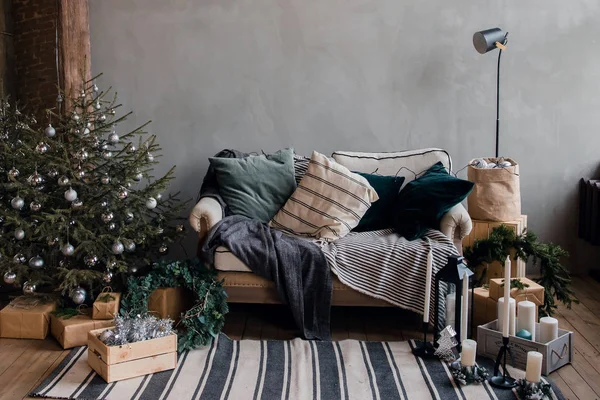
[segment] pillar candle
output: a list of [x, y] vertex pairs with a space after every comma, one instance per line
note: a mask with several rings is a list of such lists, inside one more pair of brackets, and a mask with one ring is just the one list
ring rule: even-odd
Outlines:
[[[507, 327], [508, 327], [508, 335], [515, 336], [516, 332], [516, 302], [514, 298], [509, 298], [509, 315]], [[504, 322], [507, 318], [504, 318], [505, 309], [504, 296], [498, 299], [497, 311], [498, 319], [498, 327], [504, 327]], [[503, 334], [504, 337], [504, 331]]]
[[427, 259], [426, 284], [425, 291], [423, 318], [423, 323], [429, 323], [430, 300], [431, 292], [432, 271], [433, 265], [433, 260], [432, 251], [430, 247]]
[[541, 378], [542, 364], [543, 356], [540, 352], [531, 351], [527, 353], [526, 375], [525, 378], [528, 382], [533, 383], [538, 383]]
[[461, 362], [462, 366], [475, 366], [475, 361], [476, 356], [477, 342], [470, 339], [465, 339], [467, 340], [462, 341], [462, 345]]
[[[507, 256], [504, 267], [504, 298], [509, 300], [510, 296], [511, 265], [510, 258]], [[504, 318], [501, 326], [503, 337], [509, 337], [509, 326], [510, 318]], [[504, 316], [510, 316], [510, 302], [507, 301], [503, 303], [503, 310]]]
[[540, 319], [540, 343], [547, 343], [554, 340], [558, 337], [558, 322], [556, 318], [550, 317], [544, 317]]
[[456, 293], [451, 293], [446, 296], [446, 325], [449, 325], [455, 328], [455, 321], [456, 299]]
[[460, 340], [465, 341], [468, 337], [468, 321], [469, 299], [469, 278], [467, 274], [463, 275], [462, 288], [462, 293], [461, 316], [461, 336]]
[[532, 340], [535, 341], [536, 337], [536, 322], [535, 318], [536, 312], [536, 306], [533, 302], [526, 300], [519, 302], [517, 312], [517, 330], [521, 330], [524, 329], [530, 332], [532, 336]]

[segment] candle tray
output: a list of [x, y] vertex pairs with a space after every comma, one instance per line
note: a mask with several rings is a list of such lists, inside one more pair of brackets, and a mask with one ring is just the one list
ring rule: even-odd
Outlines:
[[[514, 367], [524, 370], [526, 369], [527, 352], [532, 351], [540, 352], [544, 358], [542, 364], [542, 374], [547, 375], [565, 365], [571, 363], [573, 356], [573, 332], [558, 328], [558, 338], [547, 343], [541, 343], [523, 339], [515, 336], [510, 336], [510, 343], [512, 355], [512, 360], [508, 356], [507, 364], [514, 360]], [[495, 359], [502, 344], [502, 332], [497, 330], [497, 319], [484, 325], [478, 326], [477, 331], [478, 343], [477, 350], [477, 354], [493, 359]], [[540, 330], [540, 324], [536, 322], [536, 340], [539, 340]]]

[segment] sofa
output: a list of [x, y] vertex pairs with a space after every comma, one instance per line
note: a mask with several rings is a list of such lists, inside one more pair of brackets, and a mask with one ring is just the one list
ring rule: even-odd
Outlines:
[[[332, 154], [332, 159], [352, 171], [368, 173], [376, 172], [381, 175], [396, 176], [404, 176], [406, 184], [435, 164], [441, 161], [448, 170], [453, 170], [450, 155], [445, 150], [432, 148], [418, 150], [381, 153], [372, 153], [337, 151]], [[232, 303], [247, 303], [280, 304], [281, 300], [273, 283], [256, 275], [226, 248], [221, 245], [214, 258], [214, 267], [228, 295], [228, 301]], [[218, 201], [209, 197], [203, 197], [194, 207], [189, 216], [189, 221], [192, 227], [198, 234], [198, 251], [211, 228], [224, 217], [224, 210]], [[462, 239], [468, 235], [472, 228], [472, 222], [465, 208], [459, 203], [449, 210], [441, 219], [439, 229], [442, 233], [453, 241], [459, 253], [462, 251]], [[332, 306], [393, 306], [385, 301], [367, 296], [341, 283], [337, 277], [332, 275], [333, 285]]]

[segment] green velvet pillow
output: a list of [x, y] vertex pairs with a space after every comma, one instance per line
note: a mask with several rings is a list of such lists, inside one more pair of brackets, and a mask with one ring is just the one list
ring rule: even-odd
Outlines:
[[473, 189], [474, 183], [457, 178], [449, 174], [441, 162], [437, 162], [420, 177], [408, 183], [399, 194], [394, 210], [394, 230], [407, 239], [412, 240], [421, 238], [427, 228], [439, 229], [440, 220], [451, 208], [465, 199]]
[[285, 149], [269, 155], [250, 156], [243, 158], [209, 158], [210, 164], [214, 168], [219, 189], [219, 193], [233, 214], [241, 215], [267, 223], [287, 201], [296, 188], [293, 157], [293, 149]]
[[358, 225], [352, 230], [359, 232], [379, 230], [393, 227], [392, 218], [393, 207], [405, 179], [404, 177], [385, 176], [355, 172], [367, 179], [368, 183], [373, 187], [379, 196], [379, 200], [375, 201], [360, 220]]

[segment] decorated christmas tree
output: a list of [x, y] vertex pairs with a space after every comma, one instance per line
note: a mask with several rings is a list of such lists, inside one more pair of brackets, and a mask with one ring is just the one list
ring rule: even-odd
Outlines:
[[121, 132], [119, 128], [131, 112], [118, 117], [119, 103], [111, 91], [101, 91], [92, 80], [82, 84], [81, 91], [66, 101], [60, 95], [55, 109], [47, 111], [48, 121], [41, 126], [4, 100], [0, 105], [0, 197], [0, 253], [0, 270], [5, 284], [21, 285], [25, 294], [59, 290], [79, 305], [106, 284], [116, 287], [125, 282], [123, 274], [133, 273], [167, 253], [170, 245], [185, 233], [183, 226], [178, 224], [182, 204], [176, 195], [163, 195], [174, 176], [174, 166], [162, 177], [156, 178], [151, 174], [160, 150], [155, 137], [144, 130], [148, 123], [129, 132]]

